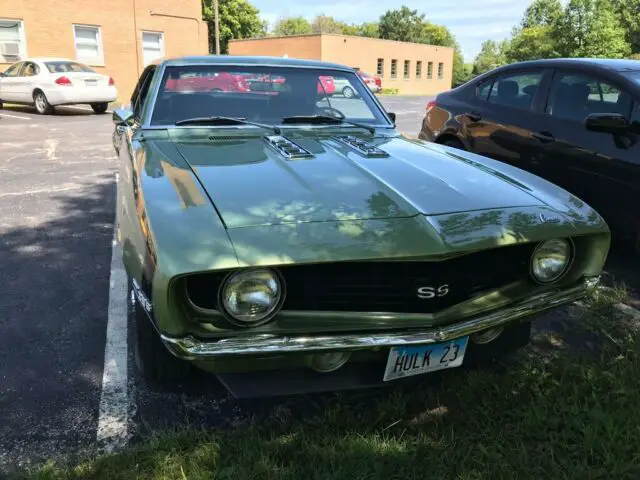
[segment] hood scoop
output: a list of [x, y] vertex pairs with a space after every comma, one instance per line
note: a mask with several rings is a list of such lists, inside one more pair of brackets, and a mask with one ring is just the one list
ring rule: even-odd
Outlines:
[[313, 154], [304, 148], [283, 136], [273, 135], [275, 136], [268, 136], [264, 137], [266, 142], [273, 148], [286, 158], [291, 160], [313, 158]]
[[335, 139], [344, 144], [348, 146], [362, 155], [366, 157], [373, 158], [382, 158], [389, 157], [389, 154], [385, 152], [377, 147], [365, 141], [353, 136], [336, 136]]

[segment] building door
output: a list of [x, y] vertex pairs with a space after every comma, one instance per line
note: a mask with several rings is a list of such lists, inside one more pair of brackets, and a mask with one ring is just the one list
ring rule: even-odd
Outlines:
[[165, 54], [164, 49], [164, 44], [163, 33], [159, 32], [142, 32], [143, 60], [145, 67], [157, 59], [164, 57]]

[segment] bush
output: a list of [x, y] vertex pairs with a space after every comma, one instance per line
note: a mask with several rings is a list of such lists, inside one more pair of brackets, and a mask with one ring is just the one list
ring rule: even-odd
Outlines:
[[379, 94], [384, 95], [397, 95], [398, 93], [398, 89], [396, 88], [382, 88]]

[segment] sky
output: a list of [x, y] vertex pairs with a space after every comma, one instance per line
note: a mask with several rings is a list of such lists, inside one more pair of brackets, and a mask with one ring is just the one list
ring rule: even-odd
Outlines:
[[316, 15], [323, 14], [330, 15], [339, 20], [349, 23], [358, 23], [376, 21], [387, 10], [400, 8], [402, 4], [426, 14], [426, 20], [447, 26], [456, 37], [462, 48], [465, 61], [471, 62], [480, 49], [481, 42], [486, 39], [501, 40], [508, 37], [512, 29], [520, 20], [531, 0], [459, 0], [455, 1], [439, 0], [405, 0], [397, 3], [391, 0], [251, 0], [252, 4], [260, 9], [261, 15], [272, 26], [279, 17], [302, 15], [311, 21]]

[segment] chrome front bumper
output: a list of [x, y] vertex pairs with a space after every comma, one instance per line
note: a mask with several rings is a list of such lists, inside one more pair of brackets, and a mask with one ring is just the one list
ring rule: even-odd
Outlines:
[[251, 355], [305, 353], [384, 348], [399, 346], [422, 345], [442, 342], [465, 336], [535, 314], [554, 307], [572, 302], [584, 297], [590, 288], [594, 288], [598, 282], [598, 277], [592, 277], [582, 281], [579, 285], [567, 289], [551, 291], [536, 295], [496, 311], [492, 311], [458, 323], [424, 329], [369, 333], [345, 333], [317, 336], [281, 336], [268, 334], [256, 335], [245, 335], [229, 338], [210, 340], [200, 340], [189, 336], [179, 338], [160, 336], [168, 349], [178, 357], [190, 360]]

